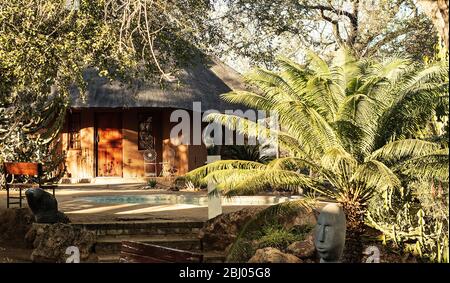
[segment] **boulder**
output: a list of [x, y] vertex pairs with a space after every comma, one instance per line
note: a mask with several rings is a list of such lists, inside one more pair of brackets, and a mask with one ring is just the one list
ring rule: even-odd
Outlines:
[[245, 208], [241, 210], [229, 213], [219, 215], [207, 221], [199, 233], [199, 238], [202, 240], [204, 251], [225, 251], [229, 245], [231, 245], [235, 240], [240, 231], [249, 220], [253, 218], [256, 214], [262, 210], [262, 208], [253, 207], [255, 208]]
[[64, 263], [69, 256], [66, 253], [67, 248], [72, 246], [78, 248], [80, 255], [80, 262], [95, 262], [96, 260], [94, 254], [94, 246], [96, 242], [96, 237], [94, 233], [69, 224], [60, 223], [52, 224], [42, 224], [34, 223], [26, 235], [26, 239], [34, 249], [31, 255], [31, 260], [35, 262], [60, 263]]
[[255, 254], [248, 262], [249, 263], [302, 263], [302, 260], [295, 256], [291, 254], [284, 253], [277, 249], [275, 248], [267, 247], [262, 249], [258, 249]]
[[297, 214], [298, 215], [281, 217], [278, 221], [283, 224], [283, 226], [287, 229], [293, 228], [295, 226], [315, 226], [317, 222], [317, 211], [311, 211], [299, 210]]
[[314, 237], [313, 233], [311, 233], [307, 235], [307, 237], [302, 241], [297, 241], [293, 243], [287, 247], [286, 251], [302, 259], [314, 257], [316, 253], [315, 247], [314, 244]]
[[32, 188], [25, 192], [28, 204], [35, 217], [37, 223], [69, 223], [70, 221], [68, 217], [63, 213], [58, 210], [58, 204], [56, 198], [51, 194], [42, 189], [38, 188]]
[[0, 241], [15, 241], [19, 245], [25, 245], [25, 236], [27, 232], [35, 221], [34, 217], [31, 211], [27, 208], [10, 208], [8, 209], [0, 209]]

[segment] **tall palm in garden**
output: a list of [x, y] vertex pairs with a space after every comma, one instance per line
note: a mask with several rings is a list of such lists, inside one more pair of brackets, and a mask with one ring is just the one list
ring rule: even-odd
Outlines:
[[268, 188], [280, 188], [293, 190], [306, 189], [313, 190], [321, 196], [341, 203], [347, 218], [347, 247], [359, 244], [364, 225], [364, 218], [368, 202], [374, 194], [403, 189], [401, 175], [410, 172], [411, 162], [437, 152], [448, 156], [448, 149], [437, 143], [416, 138], [434, 115], [434, 106], [448, 87], [448, 66], [440, 64], [420, 68], [410, 60], [403, 58], [392, 58], [380, 61], [366, 59], [357, 60], [344, 50], [340, 50], [330, 64], [313, 53], [309, 53], [305, 64], [299, 64], [284, 58], [279, 60], [279, 72], [257, 69], [247, 76], [248, 81], [259, 90], [255, 92], [235, 91], [222, 95], [226, 101], [245, 105], [249, 107], [278, 113], [280, 130], [263, 129], [255, 123], [236, 116], [224, 114], [210, 114], [209, 119], [248, 135], [262, 131], [269, 135], [276, 135], [284, 156], [265, 164], [256, 162], [235, 160], [219, 161], [191, 171], [186, 177], [196, 181], [215, 180], [218, 189], [228, 196], [253, 194]]

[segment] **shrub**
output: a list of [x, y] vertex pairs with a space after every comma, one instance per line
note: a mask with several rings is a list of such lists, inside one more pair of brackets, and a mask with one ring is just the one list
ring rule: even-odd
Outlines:
[[292, 243], [304, 239], [303, 235], [294, 234], [292, 230], [288, 230], [282, 227], [273, 226], [265, 227], [263, 234], [264, 234], [258, 241], [258, 248], [272, 247], [278, 249], [283, 250]]
[[296, 241], [301, 241], [305, 239], [307, 234], [313, 229], [313, 226], [307, 225], [295, 226], [288, 230], [278, 223], [273, 223], [271, 224], [267, 224], [258, 230], [249, 231], [248, 233], [239, 239], [238, 245], [233, 248], [227, 259], [228, 262], [247, 262], [255, 253], [257, 249], [268, 247], [276, 248], [284, 251], [291, 244]]
[[411, 183], [403, 193], [397, 191], [390, 194], [385, 194], [385, 198], [389, 198], [389, 203], [385, 201], [382, 197], [375, 198], [369, 207], [369, 213], [367, 219], [367, 224], [383, 232], [385, 244], [390, 243], [395, 247], [412, 254], [425, 262], [449, 262], [449, 257], [448, 234], [449, 230], [448, 193], [448, 184], [419, 181]]
[[154, 179], [150, 179], [149, 181], [148, 179], [147, 185], [152, 188], [155, 188], [157, 184], [157, 181]]

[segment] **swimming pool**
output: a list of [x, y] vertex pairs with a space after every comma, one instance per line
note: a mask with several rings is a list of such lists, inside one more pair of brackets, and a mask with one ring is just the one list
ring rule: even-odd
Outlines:
[[[203, 206], [207, 206], [208, 202], [208, 196], [188, 194], [153, 194], [149, 195], [119, 195], [93, 196], [81, 197], [80, 200], [101, 204], [141, 204], [162, 205], [185, 204]], [[239, 197], [228, 198], [222, 197], [222, 205], [271, 205], [293, 200], [299, 199], [301, 196], [292, 196], [288, 197], [284, 196], [237, 196]]]

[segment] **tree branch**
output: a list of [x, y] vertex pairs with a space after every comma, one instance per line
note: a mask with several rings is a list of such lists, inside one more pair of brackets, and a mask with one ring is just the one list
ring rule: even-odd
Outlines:
[[336, 40], [340, 46], [344, 46], [345, 44], [345, 43], [341, 36], [339, 29], [339, 25], [338, 21], [332, 19], [324, 14], [324, 10], [320, 10], [321, 16], [323, 19], [331, 23], [333, 27], [333, 33], [336, 39]]
[[369, 48], [369, 41], [367, 45], [368, 47], [363, 51], [364, 52], [360, 55], [364, 57], [367, 56], [371, 56], [383, 46], [388, 43], [400, 36], [410, 31], [411, 27], [409, 26], [405, 26], [405, 27], [398, 29], [395, 31], [391, 32], [388, 34], [382, 39]]
[[[356, 15], [350, 12], [340, 9], [335, 8], [330, 6], [318, 5], [309, 5], [299, 4], [298, 2], [297, 7], [301, 9], [307, 9], [318, 10], [322, 12], [325, 11], [332, 12], [337, 15], [343, 15], [347, 17], [350, 21], [353, 27], [358, 25], [358, 20]], [[359, 3], [359, 0], [355, 1]]]
[[[321, 5], [308, 5], [297, 3], [297, 8], [302, 9], [318, 10], [322, 18], [333, 25], [333, 33], [336, 39], [337, 43], [341, 46], [346, 46], [352, 49], [354, 44], [355, 44], [358, 33], [358, 17], [360, 0], [355, 0], [353, 3], [353, 12], [346, 11], [342, 9], [335, 8], [330, 4], [329, 6]], [[348, 36], [347, 40], [344, 40], [339, 29], [339, 22], [331, 17], [326, 15], [325, 16], [325, 12], [330, 12], [337, 16], [345, 15], [350, 21], [351, 29], [349, 33], [348, 31]]]

